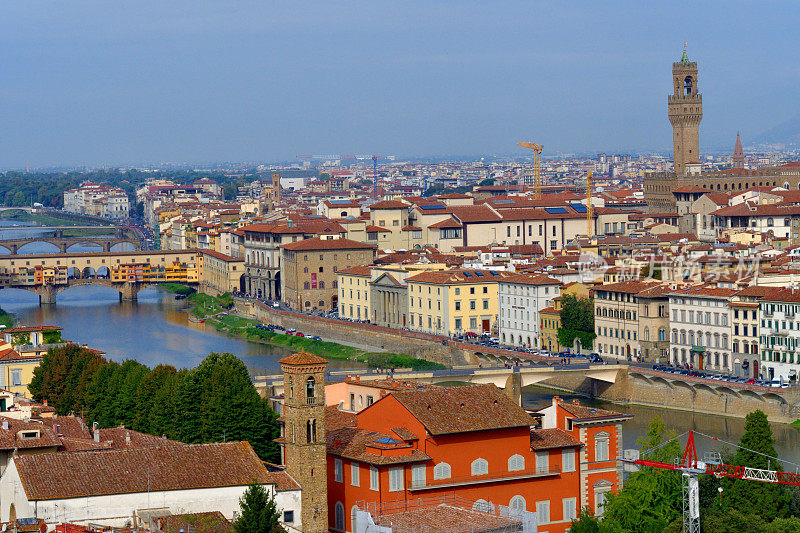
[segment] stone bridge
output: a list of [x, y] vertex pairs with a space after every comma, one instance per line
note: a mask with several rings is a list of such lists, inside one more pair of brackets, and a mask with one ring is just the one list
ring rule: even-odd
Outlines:
[[23, 211], [29, 213], [31, 213], [35, 210], [31, 207], [10, 207], [0, 206], [0, 212], [11, 211]]
[[[39, 297], [39, 304], [47, 305], [56, 303], [57, 295], [66, 290], [75, 287], [90, 285], [110, 287], [118, 291], [119, 295], [120, 301], [136, 301], [138, 298], [138, 293], [143, 290], [152, 287], [156, 287], [160, 283], [140, 282], [115, 282], [105, 278], [86, 278], [84, 279], [70, 279], [67, 284], [48, 284], [33, 286], [14, 286], [8, 287], [27, 290], [36, 293]], [[197, 285], [192, 283], [181, 282], [187, 285]]]
[[[21, 247], [27, 244], [38, 242], [51, 244], [59, 248], [60, 253], [66, 254], [71, 246], [78, 244], [84, 244], [99, 245], [103, 252], [110, 252], [114, 245], [126, 243], [131, 244], [135, 249], [139, 248], [139, 238], [129, 235], [125, 229], [109, 227], [109, 236], [91, 236], [63, 237], [64, 229], [76, 229], [69, 227], [59, 227], [54, 229], [50, 235], [41, 235], [23, 238], [0, 240], [0, 246], [9, 250], [10, 254], [15, 255]], [[86, 226], [77, 229], [104, 229], [101, 227]]]

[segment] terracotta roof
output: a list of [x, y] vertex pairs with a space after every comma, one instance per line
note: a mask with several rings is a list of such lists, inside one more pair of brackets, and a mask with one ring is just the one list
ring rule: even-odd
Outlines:
[[468, 284], [491, 283], [496, 282], [502, 278], [510, 275], [511, 273], [503, 271], [496, 272], [493, 274], [487, 270], [453, 269], [452, 270], [434, 271], [425, 271], [405, 279], [407, 283], [411, 282], [439, 284]]
[[58, 326], [42, 325], [40, 326], [25, 326], [10, 328], [2, 330], [3, 333], [20, 333], [39, 332], [46, 331], [63, 330], [63, 328]]
[[673, 190], [673, 193], [707, 193], [712, 191], [705, 188], [699, 186], [691, 185], [686, 185]]
[[387, 228], [380, 226], [371, 225], [367, 225], [366, 227], [366, 231], [369, 232], [391, 232], [391, 230]]
[[326, 430], [330, 431], [341, 428], [348, 427], [356, 427], [357, 423], [357, 417], [355, 413], [340, 410], [338, 406], [334, 405], [325, 407], [325, 422]]
[[357, 276], [366, 277], [370, 277], [372, 268], [371, 266], [354, 266], [349, 268], [337, 271], [337, 274], [353, 275]]
[[273, 478], [247, 442], [224, 443], [149, 447], [114, 450], [23, 455], [14, 458], [23, 489], [29, 500], [52, 500], [94, 496], [236, 486], [246, 486], [252, 482], [270, 483]]
[[377, 247], [373, 244], [360, 242], [345, 238], [329, 239], [322, 239], [318, 237], [307, 239], [281, 245], [280, 248], [292, 251], [306, 251], [329, 250], [373, 249]]
[[584, 446], [581, 442], [565, 431], [557, 428], [550, 429], [542, 429], [530, 431], [530, 442], [531, 450], [540, 450], [556, 448], [575, 447]]
[[510, 274], [497, 281], [500, 283], [527, 285], [563, 285], [560, 280], [553, 278], [546, 274], [526, 274], [521, 273], [517, 274]]
[[283, 358], [278, 361], [281, 365], [299, 366], [300, 365], [317, 365], [330, 363], [329, 361], [314, 354], [304, 351], [300, 351]]
[[571, 403], [559, 400], [559, 406], [564, 408], [568, 412], [575, 417], [572, 422], [576, 423], [600, 420], [621, 419], [628, 419], [633, 417], [633, 415], [616, 412], [593, 407], [583, 406], [576, 402]]
[[484, 204], [468, 206], [453, 206], [449, 208], [449, 211], [459, 220], [463, 223], [497, 222], [503, 219], [502, 217], [490, 207]]
[[400, 201], [388, 200], [390, 201], [380, 201], [376, 203], [372, 204], [368, 206], [370, 210], [375, 209], [406, 209], [410, 207], [409, 205]]
[[480, 511], [455, 506], [447, 504], [441, 504], [432, 506], [379, 515], [374, 518], [377, 526], [389, 527], [394, 531], [424, 531], [428, 533], [485, 533], [503, 531], [521, 531], [522, 523], [520, 519], [503, 517]]
[[734, 216], [751, 216], [755, 217], [772, 216], [787, 216], [800, 214], [800, 205], [790, 204], [772, 204], [756, 205], [749, 202], [743, 202], [733, 206], [725, 206], [711, 213], [712, 215], [729, 217]]
[[427, 227], [431, 228], [443, 229], [446, 228], [461, 228], [462, 224], [450, 216], [449, 218], [443, 220], [439, 222], [432, 224]]
[[401, 228], [401, 231], [418, 231], [422, 229], [421, 227], [412, 225], [408, 225]]
[[597, 288], [599, 290], [613, 292], [617, 292], [633, 294], [637, 294], [645, 290], [650, 289], [657, 285], [661, 285], [661, 283], [656, 281], [634, 280], [629, 280], [615, 283], [605, 284]]
[[[351, 427], [343, 427], [338, 429], [326, 431], [327, 449], [328, 454], [377, 465], [398, 464], [429, 461], [431, 457], [419, 449], [415, 449], [404, 441], [400, 441], [387, 434]], [[391, 449], [393, 453], [389, 455], [378, 454], [382, 448]], [[368, 447], [373, 448], [374, 451], [368, 451]]]
[[[415, 391], [399, 391], [391, 393], [407, 410], [421, 422], [432, 435], [437, 435], [517, 427], [529, 427], [532, 423], [530, 416], [518, 405], [493, 384], [485, 385], [470, 385], [455, 387], [446, 387]], [[379, 404], [382, 399], [371, 407]]]
[[[22, 420], [6, 417], [0, 417], [0, 419], [8, 424], [8, 429], [0, 429], [0, 450], [27, 449], [57, 447], [61, 444], [53, 430], [36, 421], [30, 421], [26, 422]], [[33, 438], [22, 438], [24, 432], [38, 432], [39, 437]]]
[[113, 449], [136, 447], [161, 446], [174, 445], [182, 445], [182, 443], [161, 437], [143, 433], [125, 428], [125, 426], [111, 428], [98, 428], [100, 442], [108, 442]]
[[207, 255], [226, 262], [244, 262], [244, 258], [235, 258], [223, 253], [212, 250], [206, 249], [202, 249], [201, 252], [203, 255]]

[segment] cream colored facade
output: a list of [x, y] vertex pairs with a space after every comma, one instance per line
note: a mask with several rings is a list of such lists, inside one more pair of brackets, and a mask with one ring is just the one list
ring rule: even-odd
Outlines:
[[214, 295], [241, 290], [242, 280], [245, 270], [243, 258], [234, 258], [218, 252], [209, 250], [205, 250], [201, 252], [202, 262], [201, 276], [200, 281], [203, 292]]
[[625, 281], [617, 283], [602, 285], [596, 290], [594, 295], [596, 344], [598, 353], [604, 356], [620, 359], [631, 359], [640, 356], [639, 331], [639, 308], [638, 293], [655, 285], [642, 281]]
[[371, 315], [370, 297], [371, 291], [369, 285], [371, 277], [371, 267], [367, 266], [359, 266], [346, 269], [338, 272], [339, 308], [339, 317], [357, 320], [368, 320]]
[[407, 278], [409, 302], [409, 329], [443, 335], [456, 335], [469, 332], [477, 334], [486, 333], [497, 334], [498, 301], [499, 302], [497, 280], [509, 275], [505, 272], [495, 272], [475, 270], [449, 270], [438, 272], [426, 272]]

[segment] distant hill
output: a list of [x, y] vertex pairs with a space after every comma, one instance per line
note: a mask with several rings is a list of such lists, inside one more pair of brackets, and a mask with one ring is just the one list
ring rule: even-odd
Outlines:
[[800, 146], [800, 113], [792, 118], [764, 132], [752, 139], [752, 144], [757, 145], [777, 145]]

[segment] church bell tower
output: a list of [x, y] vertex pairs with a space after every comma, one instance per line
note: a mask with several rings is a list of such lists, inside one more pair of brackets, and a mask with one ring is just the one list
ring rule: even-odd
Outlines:
[[674, 167], [677, 177], [684, 177], [687, 173], [687, 164], [699, 163], [699, 124], [702, 119], [702, 96], [698, 90], [698, 72], [697, 63], [690, 61], [684, 44], [684, 49], [681, 59], [673, 64], [672, 73], [674, 88], [673, 94], [668, 96], [668, 116], [673, 129]]
[[302, 351], [283, 358], [279, 361], [284, 378], [283, 449], [284, 463], [286, 470], [301, 486], [301, 528], [304, 533], [325, 533], [329, 532], [327, 494], [325, 409], [325, 369], [328, 361], [311, 353]]

